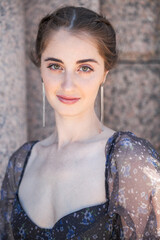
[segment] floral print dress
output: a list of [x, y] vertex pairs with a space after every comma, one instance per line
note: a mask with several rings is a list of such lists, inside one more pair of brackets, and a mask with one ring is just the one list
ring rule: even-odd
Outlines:
[[22, 179], [27, 162], [31, 153], [32, 148], [37, 141], [28, 142], [21, 146], [10, 158], [1, 190], [0, 211], [0, 240], [30, 240], [34, 239], [43, 240], [64, 240], [68, 239], [77, 240], [90, 240], [94, 239], [105, 240], [113, 239], [148, 240], [160, 239], [160, 157], [149, 141], [138, 137], [131, 132], [117, 131], [109, 138], [104, 149], [106, 158], [105, 175], [106, 202], [101, 204], [84, 208], [71, 213], [58, 220], [52, 228], [41, 228], [32, 221], [24, 210], [18, 197], [18, 188]]

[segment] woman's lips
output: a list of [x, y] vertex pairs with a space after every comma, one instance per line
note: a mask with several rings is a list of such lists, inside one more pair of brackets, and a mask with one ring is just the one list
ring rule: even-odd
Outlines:
[[62, 102], [66, 104], [72, 104], [78, 101], [80, 98], [75, 98], [66, 96], [58, 95], [57, 94], [58, 99]]

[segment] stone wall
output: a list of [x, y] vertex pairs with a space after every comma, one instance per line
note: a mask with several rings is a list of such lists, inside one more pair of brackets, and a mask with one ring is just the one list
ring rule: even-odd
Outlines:
[[[159, 0], [131, 0], [127, 1], [121, 0], [68, 0], [67, 4], [87, 7], [103, 14], [112, 22], [116, 30], [118, 43], [119, 55], [119, 61], [116, 68], [109, 73], [105, 86], [105, 124], [109, 127], [115, 130], [128, 130], [133, 132], [137, 135], [146, 138], [160, 151], [160, 4]], [[41, 82], [39, 70], [30, 62], [29, 55], [34, 42], [37, 30], [37, 25], [40, 19], [47, 13], [58, 7], [63, 6], [65, 2], [64, 0], [34, 0], [30, 1], [12, 0], [1, 0], [0, 5], [0, 108], [0, 183], [3, 178], [8, 159], [15, 150], [26, 141], [30, 140], [41, 139], [47, 136], [52, 132], [55, 122], [54, 117], [54, 113], [48, 103], [46, 107], [46, 127], [42, 128], [42, 105]], [[99, 116], [100, 105], [99, 95], [96, 102], [96, 111]]]
[[26, 109], [26, 92], [25, 63], [25, 45], [24, 22], [24, 16], [23, 5], [21, 0], [1, 0], [0, 3], [0, 183], [2, 179], [10, 155], [14, 151], [27, 140], [27, 132]]
[[110, 74], [107, 82], [105, 86], [105, 124], [116, 130], [130, 130], [138, 136], [146, 138], [151, 142], [158, 151], [160, 151], [160, 1], [158, 0], [131, 0], [127, 1], [111, 0], [101, 0], [101, 13], [107, 17], [113, 24], [116, 30], [118, 43], [119, 55], [119, 61], [117, 66]]

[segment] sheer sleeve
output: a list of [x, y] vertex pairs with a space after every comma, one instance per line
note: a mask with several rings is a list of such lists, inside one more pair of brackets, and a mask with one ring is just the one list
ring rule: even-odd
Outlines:
[[120, 132], [113, 145], [108, 164], [108, 172], [109, 194], [110, 201], [109, 208], [109, 214], [118, 214], [120, 215], [123, 228], [123, 239], [136, 239], [140, 240], [145, 239], [160, 239], [160, 157], [150, 142], [142, 138], [136, 136], [130, 132]]
[[12, 207], [16, 191], [17, 191], [18, 186], [22, 172], [23, 172], [25, 160], [29, 150], [31, 148], [31, 144], [29, 143], [25, 143], [25, 144], [18, 149], [18, 150], [13, 153], [9, 160], [4, 179], [2, 183], [1, 193], [0, 204], [0, 240], [13, 240], [14, 238], [12, 234], [11, 221], [10, 222], [11, 219]]

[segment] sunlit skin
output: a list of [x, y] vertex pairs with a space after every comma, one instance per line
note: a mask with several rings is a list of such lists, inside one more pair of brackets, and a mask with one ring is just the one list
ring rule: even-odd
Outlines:
[[[99, 53], [93, 37], [83, 33], [77, 33], [76, 35], [64, 29], [60, 29], [59, 31], [53, 33], [50, 37], [47, 46], [42, 54], [41, 61], [41, 75], [44, 82], [45, 90], [48, 101], [55, 111], [56, 124], [57, 134], [58, 148], [70, 142], [77, 141], [89, 138], [97, 134], [101, 128], [101, 124], [94, 111], [94, 105], [100, 84], [104, 82], [108, 72], [104, 69], [104, 60]], [[58, 99], [57, 95], [62, 95], [68, 97], [72, 97], [81, 98], [75, 104], [64, 104]]]
[[[104, 60], [99, 53], [94, 38], [86, 34], [80, 33], [74, 34], [63, 29], [58, 30], [60, 31], [52, 33], [41, 58], [41, 65], [40, 69], [45, 88], [46, 96], [50, 104], [55, 111], [56, 126], [52, 135], [36, 144], [37, 146], [32, 149], [32, 153], [19, 189], [19, 193], [20, 199], [28, 215], [32, 221], [42, 228], [53, 228], [58, 221], [69, 214], [89, 206], [95, 206], [106, 201], [105, 172], [106, 157], [104, 153], [106, 141], [113, 135], [114, 131], [103, 125], [95, 114], [94, 107], [95, 100], [100, 86], [105, 80], [108, 72], [104, 67]], [[160, 206], [158, 205], [159, 195], [158, 187], [152, 199], [152, 203], [156, 210], [157, 224], [157, 229], [160, 230], [159, 221], [159, 216]], [[57, 95], [61, 95], [80, 99], [71, 105], [60, 101]], [[144, 168], [144, 172], [158, 184], [158, 173], [156, 178], [155, 172]], [[137, 232], [140, 240], [142, 234], [138, 232], [139, 228], [137, 225]], [[130, 231], [124, 233], [127, 240]], [[135, 219], [139, 218], [139, 214], [134, 216], [134, 208], [133, 215]], [[126, 224], [122, 217], [122, 223], [126, 228]], [[110, 191], [112, 191], [112, 181], [110, 184]]]
[[[19, 196], [28, 215], [39, 227], [53, 227], [56, 222], [64, 216], [78, 209], [81, 209], [86, 206], [90, 206], [106, 202], [106, 193], [104, 185], [105, 180], [104, 167], [106, 161], [104, 151], [107, 139], [115, 132], [102, 124], [96, 115], [94, 109], [94, 103], [101, 83], [105, 81], [107, 73], [104, 68], [104, 60], [100, 55], [96, 46], [93, 38], [86, 34], [78, 33], [75, 35], [62, 29], [52, 34], [41, 57], [41, 65], [40, 69], [45, 88], [46, 96], [50, 104], [55, 111], [55, 116], [56, 124], [53, 133], [48, 137], [37, 143], [32, 150], [32, 155], [25, 171], [26, 175], [23, 178], [19, 191]], [[73, 104], [67, 104], [60, 101], [57, 95], [62, 95], [68, 97], [76, 97], [80, 99]], [[88, 188], [90, 192], [88, 195]]]

